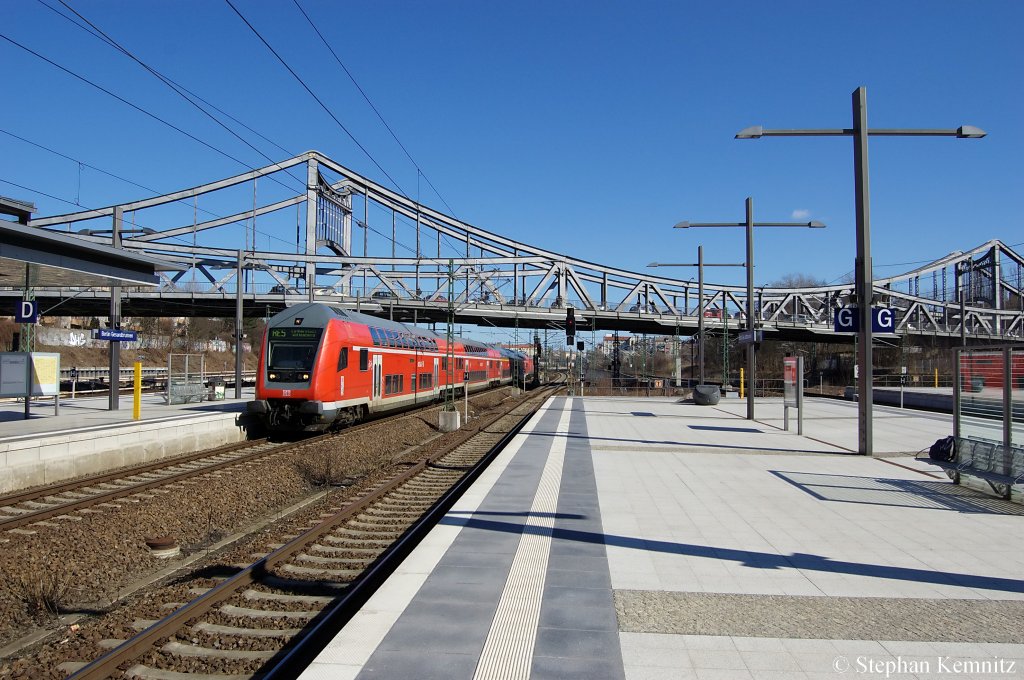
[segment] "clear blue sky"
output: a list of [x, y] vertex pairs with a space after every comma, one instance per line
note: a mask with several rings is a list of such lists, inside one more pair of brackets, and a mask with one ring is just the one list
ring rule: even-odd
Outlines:
[[[818, 219], [829, 224], [827, 231], [767, 230], [757, 235], [758, 286], [793, 271], [838, 281], [853, 268], [854, 226], [852, 143], [845, 138], [734, 140], [732, 135], [745, 126], [833, 128], [851, 126], [851, 92], [866, 86], [870, 126], [944, 128], [970, 123], [989, 132], [985, 140], [873, 138], [870, 147], [873, 254], [878, 275], [896, 274], [922, 262], [996, 238], [1020, 247], [1024, 239], [1018, 203], [1024, 190], [1024, 47], [1024, 3], [1012, 0], [819, 2], [332, 2], [299, 0], [458, 218], [547, 249], [640, 272], [651, 261], [693, 261], [702, 242], [707, 261], [743, 261], [742, 230], [686, 232], [670, 228], [676, 221], [741, 221], [745, 196], [753, 196], [758, 220]], [[163, 2], [65, 1], [145, 61], [295, 154], [314, 148], [377, 181], [391, 182], [297, 83], [222, 0]], [[234, 174], [246, 169], [0, 39], [6, 101], [0, 112], [1, 129], [164, 193]], [[35, 0], [5, 0], [0, 32], [256, 167], [267, 161], [179, 99], [142, 69]], [[289, 0], [234, 2], [409, 196], [417, 195], [417, 171]], [[4, 182], [12, 182], [93, 208], [146, 196], [147, 192], [96, 172], [77, 164], [0, 133], [0, 194], [35, 201], [41, 216], [71, 211], [74, 207]], [[251, 142], [277, 161], [289, 154], [249, 134]], [[419, 190], [423, 203], [448, 211], [424, 181]], [[714, 280], [739, 283], [743, 272], [719, 269]], [[67, 13], [57, 0], [43, 1]]]

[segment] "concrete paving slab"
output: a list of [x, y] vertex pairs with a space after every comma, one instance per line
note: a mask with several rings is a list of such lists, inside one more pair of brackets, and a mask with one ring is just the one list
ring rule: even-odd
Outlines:
[[[427, 566], [410, 557], [397, 571], [423, 579], [419, 590], [386, 584], [307, 671], [321, 674], [335, 664], [349, 678], [354, 660], [367, 659], [357, 677], [399, 677], [381, 672], [408, 669], [395, 654], [420, 651], [430, 658], [460, 652], [447, 677], [780, 678], [836, 678], [843, 670], [863, 673], [908, 658], [932, 662], [903, 677], [942, 673], [935, 660], [946, 656], [966, 662], [1024, 658], [1024, 641], [1011, 623], [1024, 614], [1024, 556], [1008, 538], [1024, 528], [1024, 507], [951, 484], [940, 470], [911, 456], [952, 431], [949, 416], [875, 407], [875, 459], [853, 455], [857, 425], [856, 403], [809, 399], [804, 416], [805, 437], [782, 429], [782, 401], [758, 400], [756, 421], [745, 421], [745, 402], [725, 400], [716, 407], [699, 407], [669, 399], [587, 398], [552, 400], [439, 527], [445, 537], [429, 543], [436, 556]], [[540, 597], [541, 617], [513, 633], [533, 648], [531, 664], [483, 671], [479, 661], [488, 612], [493, 616], [497, 593], [516, 568], [508, 539], [485, 539], [487, 533], [502, 537], [551, 536], [541, 590], [525, 587], [518, 597]], [[443, 615], [430, 593], [452, 597], [461, 578], [474, 585], [462, 602], [480, 609], [459, 632], [451, 626], [452, 642], [421, 647], [420, 631]], [[529, 514], [541, 470], [554, 451], [565, 451], [556, 512]], [[490, 552], [486, 568], [467, 566], [466, 548]]]

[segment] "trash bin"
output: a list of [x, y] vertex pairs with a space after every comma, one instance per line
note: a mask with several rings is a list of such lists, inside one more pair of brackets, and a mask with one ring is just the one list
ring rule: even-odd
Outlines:
[[694, 388], [693, 395], [694, 403], [698, 405], [718, 405], [721, 393], [719, 387], [715, 385], [698, 385]]
[[225, 389], [226, 385], [222, 379], [215, 379], [210, 381], [209, 385], [208, 400], [212, 401], [217, 400], [225, 400]]
[[985, 382], [984, 376], [971, 376], [970, 383], [971, 387], [970, 392], [982, 392]]

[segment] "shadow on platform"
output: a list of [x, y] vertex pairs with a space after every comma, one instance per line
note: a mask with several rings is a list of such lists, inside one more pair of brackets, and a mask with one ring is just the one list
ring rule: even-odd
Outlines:
[[949, 572], [939, 572], [923, 569], [834, 560], [818, 555], [795, 553], [787, 555], [639, 538], [560, 528], [540, 527], [485, 519], [444, 517], [441, 524], [491, 531], [550, 536], [555, 540], [567, 540], [647, 551], [735, 562], [743, 566], [758, 569], [793, 569], [854, 575], [922, 583], [972, 588], [1013, 593], [1024, 593], [1024, 580]]
[[924, 509], [936, 509], [954, 511], [963, 513], [1024, 516], [1024, 507], [997, 498], [985, 496], [979, 492], [951, 483], [843, 475], [769, 470], [770, 473], [819, 500], [826, 501]]

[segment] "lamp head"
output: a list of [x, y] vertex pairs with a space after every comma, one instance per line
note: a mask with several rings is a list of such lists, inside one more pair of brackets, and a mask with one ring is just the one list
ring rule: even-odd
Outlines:
[[745, 128], [735, 135], [735, 139], [758, 139], [762, 137], [763, 133], [763, 126], [752, 126]]
[[687, 221], [681, 221], [674, 225], [674, 228], [678, 229], [682, 229], [689, 228], [691, 224]]
[[807, 226], [810, 228], [825, 228], [826, 226], [825, 224], [819, 221], [810, 221]]
[[987, 133], [979, 128], [972, 126], [962, 126], [957, 129], [957, 138], [984, 138]]
[[661, 265], [657, 262], [652, 262], [648, 264], [647, 267], [658, 267]]

